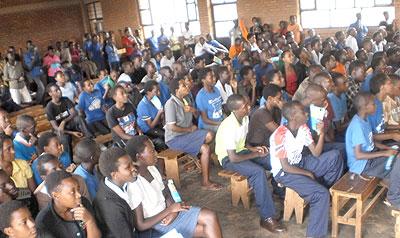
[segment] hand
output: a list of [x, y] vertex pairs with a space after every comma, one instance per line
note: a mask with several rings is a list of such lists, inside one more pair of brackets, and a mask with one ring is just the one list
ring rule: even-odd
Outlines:
[[317, 124], [317, 131], [319, 134], [323, 134], [324, 132], [324, 122], [323, 121], [319, 121]]
[[29, 143], [33, 145], [34, 144], [37, 142], [38, 138], [32, 134], [30, 132], [30, 138]]
[[13, 132], [13, 130], [11, 126], [11, 124], [9, 124], [4, 128], [3, 129], [4, 133], [9, 136], [11, 136]]
[[184, 112], [192, 112], [192, 107], [188, 105], [185, 105], [184, 108]]
[[157, 114], [161, 114], [164, 113], [164, 109], [162, 108], [158, 110]]
[[65, 123], [66, 125], [65, 121], [62, 121], [59, 125], [58, 130], [61, 134], [64, 130], [65, 126]]
[[66, 169], [67, 172], [71, 173], [75, 170], [77, 166], [73, 163], [71, 163]]
[[197, 126], [196, 125], [192, 125], [190, 128], [190, 132], [193, 132], [197, 130]]
[[168, 208], [171, 213], [177, 213], [177, 212], [189, 210], [192, 207], [190, 206], [189, 206], [182, 202], [183, 203], [174, 203], [170, 206], [167, 208], [167, 210]]
[[250, 83], [253, 89], [256, 88], [256, 82], [257, 84], [256, 79], [254, 76], [250, 81]]
[[93, 217], [85, 207], [84, 208], [82, 204], [79, 205], [81, 206], [71, 209], [71, 211], [73, 214], [73, 216], [74, 220], [78, 220], [83, 222], [84, 223], [90, 222], [93, 221]]
[[237, 80], [233, 79], [231, 79], [229, 83], [230, 85], [233, 89], [237, 89], [238, 84]]
[[31, 155], [31, 158], [30, 163], [34, 161], [36, 158], [37, 160], [38, 155], [35, 153]]
[[395, 133], [393, 137], [393, 141], [394, 140], [398, 142], [400, 142], [400, 133]]
[[160, 223], [165, 226], [167, 226], [172, 223], [175, 219], [177, 217], [178, 213], [174, 212], [175, 213], [171, 213], [167, 215], [164, 219], [162, 219]]
[[81, 138], [83, 137], [83, 133], [74, 131], [70, 133], [72, 134], [72, 135], [76, 137]]
[[396, 155], [397, 151], [395, 150], [390, 149], [388, 150], [384, 150], [383, 153], [385, 157], [390, 157]]
[[249, 150], [255, 153], [257, 153], [257, 156], [260, 157], [265, 157], [269, 152], [268, 148], [265, 146], [257, 146], [255, 147], [249, 148]]

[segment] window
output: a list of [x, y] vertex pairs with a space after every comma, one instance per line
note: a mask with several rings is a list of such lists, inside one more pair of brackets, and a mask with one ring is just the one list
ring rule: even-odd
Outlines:
[[102, 31], [103, 31], [102, 23], [103, 21], [102, 9], [100, 1], [93, 1], [91, 2], [86, 4], [91, 30], [94, 33], [98, 33]]
[[371, 26], [378, 26], [380, 22], [384, 20], [383, 12], [387, 11], [392, 19], [388, 19], [392, 21], [395, 14], [393, 0], [300, 0], [301, 16], [301, 23], [304, 28], [317, 28], [340, 27], [347, 27], [356, 21], [356, 13], [361, 13], [363, 25]]
[[238, 18], [236, 0], [211, 0], [212, 6], [215, 33], [216, 37], [229, 37], [229, 32], [234, 26], [233, 20], [235, 20]]
[[170, 28], [174, 27], [175, 35], [180, 36], [185, 30], [185, 23], [189, 22], [190, 31], [195, 35], [200, 35], [200, 27], [197, 0], [138, 0], [141, 24], [142, 24], [144, 30], [144, 34], [146, 38], [151, 36], [152, 29], [157, 37], [159, 34], [160, 27], [163, 27], [166, 35], [170, 35]]

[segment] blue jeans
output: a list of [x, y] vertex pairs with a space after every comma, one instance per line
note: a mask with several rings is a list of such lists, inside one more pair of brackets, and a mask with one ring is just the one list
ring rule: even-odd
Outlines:
[[[266, 175], [265, 170], [270, 170], [270, 159], [268, 155], [267, 157], [261, 158], [257, 157], [252, 159], [234, 163], [230, 161], [228, 157], [225, 157], [222, 161], [222, 167], [225, 169], [237, 172], [247, 177], [251, 187], [253, 188], [255, 195], [255, 200], [261, 219], [264, 220], [275, 215], [275, 209], [274, 204], [271, 193], [269, 189]], [[239, 154], [246, 154], [251, 153], [248, 149], [243, 151], [239, 152]]]

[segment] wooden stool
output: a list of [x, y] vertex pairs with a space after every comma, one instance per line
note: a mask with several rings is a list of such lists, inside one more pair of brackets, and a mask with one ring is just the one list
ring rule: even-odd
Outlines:
[[232, 205], [235, 207], [239, 206], [238, 205], [240, 200], [243, 200], [242, 201], [244, 208], [249, 209], [250, 207], [250, 200], [251, 188], [249, 188], [247, 177], [241, 175], [235, 172], [226, 170], [222, 170], [218, 172], [218, 175], [225, 178], [230, 178], [231, 182], [231, 191]]
[[392, 210], [391, 215], [396, 218], [395, 229], [395, 238], [400, 238], [400, 211], [398, 210]]
[[[379, 197], [385, 192], [386, 188], [384, 187], [378, 186], [380, 179], [373, 177], [366, 177], [350, 173], [346, 173], [341, 179], [332, 186], [330, 190], [332, 197], [332, 237], [337, 237], [338, 233], [338, 224], [343, 224], [355, 226], [355, 238], [361, 238], [362, 232], [362, 223], [379, 200]], [[344, 210], [344, 215], [339, 214], [340, 210], [350, 201], [353, 203], [348, 210]], [[367, 201], [369, 197], [373, 194], [376, 189], [377, 191], [370, 201]], [[355, 212], [355, 218], [353, 216]]]
[[306, 207], [307, 203], [304, 199], [299, 196], [295, 191], [291, 189], [286, 187], [285, 197], [284, 206], [284, 211], [283, 220], [285, 221], [289, 221], [294, 211], [295, 215], [297, 224], [301, 224], [303, 223], [303, 219], [304, 209]]

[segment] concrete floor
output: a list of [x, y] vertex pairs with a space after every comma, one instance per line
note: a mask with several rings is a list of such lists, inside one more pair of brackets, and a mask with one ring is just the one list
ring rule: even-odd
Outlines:
[[[203, 207], [207, 207], [217, 212], [222, 228], [224, 238], [245, 238], [268, 237], [276, 238], [277, 237], [305, 237], [308, 220], [308, 209], [306, 209], [304, 221], [302, 225], [297, 225], [293, 216], [290, 221], [283, 223], [288, 227], [288, 232], [279, 235], [270, 233], [266, 230], [260, 228], [257, 210], [253, 201], [250, 210], [244, 209], [241, 203], [236, 208], [231, 205], [230, 191], [228, 188], [229, 182], [228, 180], [217, 176], [218, 169], [214, 167], [211, 170], [211, 176], [213, 181], [217, 181], [225, 186], [221, 191], [205, 191], [200, 188], [200, 174], [196, 173], [185, 173], [181, 178], [182, 189], [180, 189], [183, 199], [191, 205]], [[390, 209], [381, 201], [372, 211], [367, 219], [364, 221], [362, 230], [363, 238], [387, 238], [394, 237], [394, 226], [395, 220], [390, 214]], [[346, 225], [339, 225], [339, 237], [349, 238], [354, 236], [354, 228]], [[275, 205], [277, 210], [281, 215], [283, 212], [283, 202], [274, 197]], [[329, 226], [329, 238], [330, 236], [330, 224]]]

